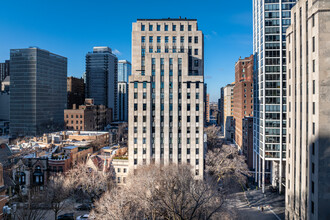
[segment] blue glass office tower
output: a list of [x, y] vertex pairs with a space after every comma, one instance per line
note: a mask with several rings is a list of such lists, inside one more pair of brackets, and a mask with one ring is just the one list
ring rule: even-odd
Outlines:
[[38, 135], [52, 131], [57, 131], [63, 129], [64, 123], [64, 110], [67, 104], [67, 58], [63, 57], [35, 47], [23, 49], [14, 49], [10, 50], [10, 134], [15, 136]]
[[96, 105], [104, 105], [113, 110], [113, 119], [117, 120], [117, 92], [118, 64], [118, 60], [116, 56], [109, 47], [94, 47], [93, 52], [89, 52], [86, 56], [86, 98], [93, 98]]
[[118, 63], [118, 91], [117, 104], [118, 120], [121, 121], [128, 121], [128, 78], [131, 74], [131, 64], [129, 61], [125, 60], [119, 60]]
[[265, 189], [265, 184], [270, 183], [274, 186], [279, 187], [279, 191], [281, 192], [285, 182], [286, 141], [286, 43], [286, 28], [290, 25], [291, 17], [291, 9], [297, 0], [253, 0], [253, 19], [254, 65], [254, 135], [253, 144], [254, 142], [254, 157], [255, 179], [263, 190]]

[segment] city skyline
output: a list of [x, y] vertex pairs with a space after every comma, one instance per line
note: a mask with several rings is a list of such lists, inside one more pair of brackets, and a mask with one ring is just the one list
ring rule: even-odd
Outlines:
[[[140, 18], [172, 18], [185, 17], [198, 19], [200, 29], [204, 30], [205, 36], [205, 80], [208, 85], [208, 91], [210, 95], [210, 101], [216, 102], [219, 97], [220, 92], [218, 88], [226, 85], [234, 81], [234, 65], [238, 58], [252, 55], [252, 5], [250, 1], [241, 0], [234, 9], [229, 2], [210, 1], [209, 4], [201, 4], [194, 1], [185, 1], [175, 2], [176, 7], [169, 7], [174, 4], [162, 5], [162, 11], [158, 10], [160, 4], [148, 4], [148, 0], [142, 4], [129, 0], [124, 13], [120, 10], [112, 10], [108, 13], [99, 13], [99, 6], [118, 8], [120, 4], [115, 2], [97, 1], [92, 3], [85, 1], [80, 1], [78, 6], [72, 1], [65, 3], [66, 7], [59, 7], [64, 4], [62, 0], [55, 3], [37, 1], [27, 4], [21, 0], [20, 8], [15, 8], [17, 2], [4, 2], [0, 10], [0, 24], [5, 35], [0, 36], [0, 40], [5, 43], [0, 46], [0, 62], [9, 59], [9, 49], [26, 48], [30, 46], [38, 46], [62, 55], [68, 58], [68, 76], [81, 77], [85, 71], [85, 55], [93, 46], [107, 46], [113, 49], [119, 59], [131, 60], [131, 40], [132, 22]], [[29, 14], [31, 10], [39, 10], [39, 13]], [[12, 11], [21, 16], [13, 16]], [[93, 29], [87, 29], [88, 26], [93, 26]], [[141, 7], [147, 4], [148, 8]], [[56, 15], [60, 11], [61, 16]]]

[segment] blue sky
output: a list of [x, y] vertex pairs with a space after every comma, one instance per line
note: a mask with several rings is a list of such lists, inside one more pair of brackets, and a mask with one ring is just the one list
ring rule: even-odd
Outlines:
[[234, 81], [234, 66], [239, 57], [249, 56], [252, 52], [252, 0], [206, 0], [202, 1], [190, 0], [168, 0], [164, 1], [146, 0], [131, 0], [123, 1], [101, 0], [2, 0], [0, 10], [0, 62], [9, 59], [9, 49], [24, 48], [31, 46], [37, 46], [68, 58], [68, 75], [81, 77], [85, 70], [85, 55], [88, 51], [92, 51], [93, 46], [109, 46], [116, 52], [119, 59], [131, 60], [131, 24], [138, 18], [172, 18], [185, 17], [198, 19], [199, 29], [203, 31], [205, 38], [204, 44], [205, 48], [205, 78], [212, 101], [217, 101], [221, 87]]

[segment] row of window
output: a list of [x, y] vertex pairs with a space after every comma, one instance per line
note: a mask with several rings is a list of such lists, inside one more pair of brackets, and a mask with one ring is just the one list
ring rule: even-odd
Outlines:
[[[168, 24], [164, 24], [162, 28], [162, 25], [158, 24], [157, 25], [149, 24], [148, 26], [148, 30], [151, 31], [155, 31], [153, 30], [160, 31], [169, 31], [169, 26]], [[173, 24], [172, 23], [171, 30], [173, 31], [177, 31], [177, 25]], [[183, 25], [178, 25], [180, 31], [184, 31], [185, 30], [185, 26]], [[145, 24], [141, 24], [141, 31], [146, 31], [146, 26]], [[188, 27], [187, 25], [188, 31], [192, 31], [192, 25], [188, 25]], [[156, 27], [154, 30], [154, 26]]]
[[[78, 117], [83, 118], [82, 115], [76, 115], [76, 118], [80, 118]], [[66, 118], [69, 118], [69, 116], [70, 115], [66, 114]], [[72, 114], [70, 118], [74, 118], [74, 114], [73, 116]]]
[[[141, 43], [145, 43], [146, 42], [146, 38], [145, 36], [141, 36]], [[153, 36], [149, 36], [149, 43], [153, 43], [154, 42], [154, 38]], [[156, 42], [159, 43], [161, 43], [161, 36], [157, 36], [156, 38]], [[176, 43], [177, 42], [177, 38], [178, 37], [174, 36], [172, 38], [172, 43]], [[169, 37], [167, 36], [164, 37], [164, 42], [167, 43], [169, 43]], [[180, 43], [184, 43], [185, 41], [185, 40], [184, 36], [181, 36], [180, 39]], [[198, 42], [198, 36], [195, 36], [194, 39], [194, 43], [197, 44]], [[189, 36], [188, 39], [188, 43], [192, 43], [192, 36]]]
[[[153, 46], [149, 46], [149, 53], [161, 53], [162, 51], [161, 46], [157, 46], [154, 50], [154, 48]], [[184, 53], [185, 51], [184, 47], [182, 45], [177, 51], [177, 47], [175, 46], [173, 46], [171, 50], [172, 53]], [[143, 57], [145, 56], [146, 50], [144, 46], [141, 49], [141, 56]], [[165, 50], [162, 52], [167, 53], [169, 53], [170, 52], [170, 48], [167, 46], [165, 46]], [[194, 49], [194, 55], [199, 55], [199, 53], [198, 49]], [[188, 50], [188, 54], [190, 55], [192, 54], [192, 50], [190, 47]]]
[[[81, 125], [83, 122], [81, 119], [80, 121], [78, 120], [74, 121], [76, 122], [75, 124], [79, 124], [79, 121]], [[72, 119], [71, 124], [74, 124], [74, 122]], [[69, 124], [69, 120], [67, 120], [66, 123]]]
[[[186, 85], [187, 85], [187, 89], [190, 89], [191, 88], [191, 84], [193, 84], [195, 83], [194, 82], [187, 82]], [[134, 88], [136, 88], [137, 90], [139, 82], [134, 82]], [[199, 88], [199, 84], [201, 83], [197, 82], [194, 84], [197, 86], [194, 87], [197, 89]], [[143, 82], [143, 88], [147, 88], [147, 82]], [[246, 85], [247, 84], [243, 85], [246, 86]], [[252, 87], [252, 84], [251, 85]], [[199, 95], [198, 96], [199, 98]]]

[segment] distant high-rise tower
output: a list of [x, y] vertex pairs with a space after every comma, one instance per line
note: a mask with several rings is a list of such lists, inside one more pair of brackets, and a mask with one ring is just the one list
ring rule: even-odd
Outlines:
[[67, 78], [67, 96], [68, 94], [67, 103], [67, 108], [72, 110], [73, 104], [75, 104], [77, 108], [79, 105], [83, 105], [85, 100], [85, 86], [84, 79], [82, 78], [76, 78], [71, 76]]
[[285, 38], [286, 28], [290, 25], [291, 19], [290, 14], [290, 10], [295, 3], [295, 0], [279, 0], [275, 1], [263, 0], [253, 0], [253, 26], [254, 58], [254, 110], [253, 114], [254, 118], [254, 153], [255, 179], [264, 192], [266, 182], [270, 182], [274, 186], [278, 187], [281, 193], [285, 177], [286, 139], [286, 80], [287, 76], [286, 67], [286, 43]]
[[131, 64], [129, 61], [125, 60], [119, 60], [118, 63], [118, 98], [117, 103], [118, 111], [117, 109], [118, 115], [118, 120], [121, 121], [127, 121], [128, 119], [128, 78], [131, 74]]
[[330, 213], [330, 119], [329, 115], [330, 109], [330, 64], [329, 60], [330, 54], [330, 0], [299, 0], [293, 8], [291, 12], [292, 24], [287, 30], [287, 107], [286, 111], [287, 117], [287, 153], [286, 180], [285, 184], [286, 188], [286, 220], [298, 219], [305, 220], [330, 219]]
[[11, 135], [38, 135], [46, 132], [60, 130], [64, 128], [64, 112], [67, 102], [67, 58], [63, 57], [35, 47], [23, 49], [10, 49], [10, 131]]
[[3, 63], [0, 63], [0, 85], [1, 83], [6, 77], [10, 75], [10, 62], [11, 61], [7, 60]]
[[203, 178], [204, 160], [204, 137], [203, 133], [204, 123], [204, 61], [203, 32], [197, 29], [197, 19], [139, 19], [133, 24], [132, 39], [132, 74], [129, 79], [129, 169], [132, 171], [140, 165], [153, 163], [167, 165], [172, 163], [176, 164], [185, 163], [192, 165], [193, 173], [199, 178]]
[[116, 56], [109, 47], [94, 47], [93, 52], [89, 52], [86, 56], [86, 98], [94, 98], [94, 105], [104, 105], [109, 108], [112, 108], [113, 112], [113, 118], [117, 121], [117, 92], [118, 64], [118, 60]]

